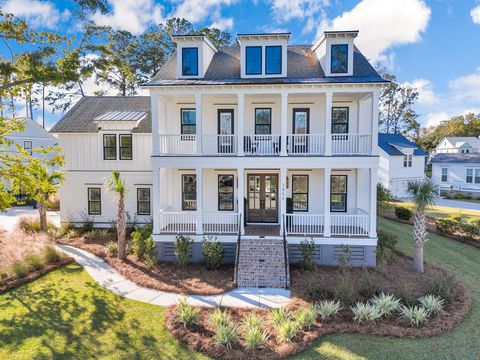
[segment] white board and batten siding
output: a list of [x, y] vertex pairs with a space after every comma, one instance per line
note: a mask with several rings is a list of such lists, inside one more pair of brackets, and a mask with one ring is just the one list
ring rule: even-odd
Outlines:
[[[432, 181], [443, 190], [451, 190], [476, 193], [476, 195], [480, 194], [480, 184], [475, 184], [474, 178], [472, 179], [472, 183], [466, 183], [466, 177], [467, 169], [473, 169], [473, 174], [475, 173], [475, 169], [480, 169], [480, 163], [432, 163]], [[442, 168], [447, 168], [447, 182], [442, 182]]]

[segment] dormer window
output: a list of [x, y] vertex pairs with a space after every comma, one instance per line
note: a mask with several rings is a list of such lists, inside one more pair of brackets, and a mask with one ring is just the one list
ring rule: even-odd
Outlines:
[[331, 44], [331, 73], [338, 74], [348, 73], [348, 44]]
[[262, 46], [246, 46], [246, 75], [262, 75]]
[[265, 67], [265, 74], [282, 74], [282, 46], [266, 46], [265, 61], [266, 62]]
[[198, 47], [183, 47], [182, 50], [182, 76], [198, 76]]

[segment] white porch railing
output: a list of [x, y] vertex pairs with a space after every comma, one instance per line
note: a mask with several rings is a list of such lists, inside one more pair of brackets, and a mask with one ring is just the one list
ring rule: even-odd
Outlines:
[[194, 155], [196, 152], [196, 135], [159, 135], [160, 153], [162, 155]]
[[196, 212], [169, 212], [162, 211], [160, 214], [160, 232], [177, 233], [196, 233], [196, 222], [197, 218]]
[[289, 155], [323, 155], [325, 151], [325, 135], [307, 134], [292, 134], [288, 136], [288, 147], [287, 147]]
[[286, 214], [285, 221], [286, 231], [287, 235], [323, 235], [324, 227], [324, 215], [312, 214]]
[[280, 135], [245, 135], [244, 138], [244, 151], [245, 155], [251, 156], [274, 155], [279, 155], [280, 151]]
[[332, 155], [367, 155], [371, 154], [371, 134], [332, 134]]
[[340, 215], [334, 214], [331, 215], [331, 235], [350, 236], [367, 236], [369, 232], [370, 215], [367, 214], [359, 209], [358, 214], [354, 215], [344, 214]]
[[203, 135], [202, 138], [202, 153], [205, 155], [232, 155], [236, 154], [237, 150], [237, 139], [236, 135]]
[[237, 234], [239, 229], [238, 230], [239, 222], [239, 213], [214, 213], [210, 214], [203, 214], [203, 229], [204, 233], [221, 234]]

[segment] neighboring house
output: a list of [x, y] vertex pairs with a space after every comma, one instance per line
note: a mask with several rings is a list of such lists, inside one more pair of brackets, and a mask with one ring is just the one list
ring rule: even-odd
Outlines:
[[432, 179], [434, 183], [438, 185], [442, 193], [449, 191], [464, 193], [469, 193], [476, 197], [480, 196], [480, 153], [438, 153], [430, 161], [432, 165]]
[[[288, 286], [288, 268], [285, 260], [299, 261], [299, 242], [312, 238], [315, 242], [315, 262], [322, 264], [337, 264], [346, 244], [350, 247], [352, 265], [375, 266], [376, 232], [376, 194], [378, 159], [378, 105], [381, 88], [386, 82], [353, 44], [358, 31], [328, 31], [313, 45], [289, 46], [290, 33], [238, 35], [238, 45], [217, 48], [206, 37], [198, 35], [175, 36], [177, 49], [155, 77], [143, 86], [150, 91], [151, 115], [145, 107], [145, 119], [137, 123], [123, 119], [127, 114], [110, 119], [108, 111], [141, 111], [132, 98], [83, 98], [53, 129], [65, 151], [67, 162], [67, 180], [62, 191], [73, 199], [62, 203], [62, 220], [75, 215], [89, 205], [98, 213], [93, 221], [103, 224], [116, 217], [116, 209], [111, 196], [102, 184], [110, 169], [117, 168], [127, 180], [127, 210], [132, 214], [140, 205], [139, 187], [151, 189], [148, 195], [158, 256], [162, 261], [175, 261], [175, 235], [184, 234], [193, 237], [192, 261], [202, 261], [201, 243], [204, 236], [213, 236], [224, 246], [225, 262], [236, 262], [236, 281], [239, 286]], [[118, 155], [122, 153], [120, 134], [132, 134], [133, 160], [119, 160]]]
[[434, 154], [445, 153], [462, 153], [466, 154], [471, 153], [480, 153], [480, 139], [476, 137], [444, 137], [440, 142], [435, 149]]
[[30, 118], [26, 117], [20, 119], [23, 123], [24, 127], [22, 132], [16, 132], [6, 135], [5, 137], [10, 140], [12, 144], [2, 149], [3, 152], [16, 151], [16, 146], [19, 145], [27, 151], [32, 153], [32, 149], [37, 148], [46, 147], [57, 145], [58, 141], [56, 137], [51, 134], [36, 122]]
[[399, 199], [408, 197], [407, 188], [408, 181], [413, 180], [420, 180], [425, 178], [425, 159], [428, 154], [421, 148], [400, 134], [391, 134], [379, 133], [378, 140], [380, 160], [378, 173], [379, 181], [391, 192], [392, 196]]

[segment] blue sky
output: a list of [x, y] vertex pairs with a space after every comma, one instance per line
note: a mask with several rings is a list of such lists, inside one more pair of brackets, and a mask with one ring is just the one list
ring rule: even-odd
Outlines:
[[[158, 23], [171, 16], [185, 17], [197, 26], [215, 26], [233, 33], [290, 31], [292, 44], [312, 43], [326, 29], [348, 30], [355, 29], [360, 30], [357, 45], [371, 61], [383, 61], [400, 81], [416, 87], [421, 95], [416, 107], [423, 125], [432, 125], [451, 116], [468, 112], [480, 113], [480, 0], [265, 0], [173, 0], [169, 1], [143, 0], [107, 0], [112, 10], [110, 15], [97, 14], [93, 17], [99, 23], [140, 33], [150, 24]], [[71, 14], [73, 10], [73, 1], [35, 0], [0, 0], [2, 8], [28, 20], [31, 25], [40, 29], [48, 29], [75, 36], [75, 21]], [[58, 115], [48, 115], [49, 127], [58, 119]], [[86, 87], [92, 94], [96, 87], [93, 81]]]

